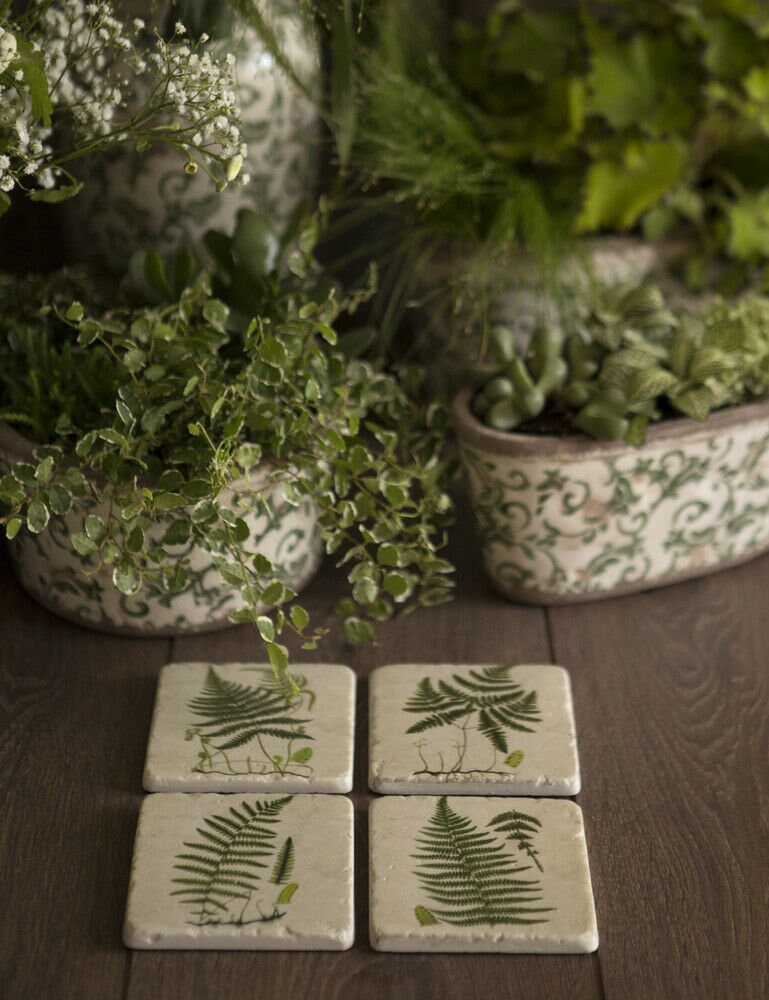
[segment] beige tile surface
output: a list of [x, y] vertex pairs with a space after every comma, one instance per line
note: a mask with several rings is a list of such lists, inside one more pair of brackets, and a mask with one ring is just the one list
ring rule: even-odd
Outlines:
[[406, 952], [591, 952], [598, 947], [598, 938], [581, 810], [574, 802], [551, 799], [476, 797], [390, 796], [373, 801], [370, 813], [370, 941], [376, 950]]
[[369, 785], [375, 792], [395, 794], [460, 794], [570, 796], [580, 790], [580, 775], [569, 673], [561, 667], [547, 665], [396, 664], [373, 670], [370, 679]]
[[191, 794], [168, 793], [148, 796], [142, 806], [136, 838], [123, 937], [127, 947], [146, 949], [328, 950], [343, 950], [352, 946], [354, 933], [353, 888], [353, 808], [347, 797], [319, 795], [294, 796]]
[[289, 705], [276, 686], [271, 668], [264, 663], [171, 663], [161, 670], [144, 771], [144, 786], [148, 791], [307, 792], [344, 793], [352, 789], [353, 748], [355, 715], [355, 675], [348, 667], [336, 664], [295, 664], [291, 671], [301, 692]]

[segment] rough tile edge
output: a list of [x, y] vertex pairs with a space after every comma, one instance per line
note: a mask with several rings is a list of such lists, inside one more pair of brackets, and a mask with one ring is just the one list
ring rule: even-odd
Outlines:
[[560, 943], [546, 942], [518, 942], [507, 940], [479, 939], [470, 946], [454, 939], [435, 937], [431, 938], [432, 948], [426, 949], [423, 942], [403, 936], [393, 935], [377, 938], [370, 920], [369, 929], [369, 940], [372, 948], [376, 951], [388, 953], [420, 953], [425, 955], [446, 953], [463, 954], [545, 954], [558, 955], [595, 953], [600, 945], [597, 932], [576, 936]]
[[223, 951], [276, 952], [306, 952], [315, 951], [338, 952], [350, 950], [354, 943], [354, 927], [340, 939], [319, 936], [315, 938], [304, 937], [301, 941], [285, 942], [266, 941], [253, 938], [247, 939], [229, 940], [212, 938], [204, 943], [200, 939], [193, 945], [181, 944], [170, 936], [164, 940], [161, 934], [153, 942], [149, 942], [138, 935], [134, 936], [134, 930], [127, 920], [123, 927], [122, 941], [127, 949], [145, 951]]
[[[537, 785], [533, 782], [517, 783], [515, 779], [509, 781], [479, 782], [430, 782], [413, 780], [409, 778], [399, 779], [376, 779], [370, 767], [368, 786], [370, 790], [377, 794], [389, 796], [444, 796], [548, 798], [569, 799], [580, 793], [581, 780], [578, 772], [574, 779], [547, 785]], [[408, 787], [411, 783], [415, 787]]]
[[482, 669], [487, 667], [504, 666], [509, 666], [514, 669], [521, 668], [534, 668], [538, 669], [545, 668], [556, 670], [570, 678], [570, 671], [560, 664], [540, 662], [515, 662], [505, 659], [501, 659], [494, 661], [487, 659], [478, 662], [456, 661], [402, 661], [384, 664], [372, 669], [369, 676], [369, 683], [379, 674], [392, 668], [414, 667], [419, 668], [449, 668], [454, 669], [461, 668]]
[[[237, 667], [263, 669], [273, 671], [272, 665], [268, 661], [248, 660], [229, 660], [221, 661], [209, 659], [201, 660], [171, 660], [161, 666], [158, 672], [159, 680], [167, 671], [171, 672], [172, 668], [205, 667], [211, 666], [228, 668]], [[292, 670], [298, 671], [309, 668], [314, 669], [320, 669], [331, 668], [344, 670], [351, 675], [354, 691], [357, 683], [357, 673], [347, 664], [336, 662], [296, 662], [292, 661], [288, 670], [289, 675]]]
[[324, 795], [343, 796], [351, 792], [353, 784], [349, 773], [340, 778], [327, 778], [319, 780], [311, 788], [300, 778], [296, 779], [270, 780], [262, 786], [255, 779], [259, 776], [252, 776], [251, 782], [242, 782], [238, 780], [240, 776], [233, 776], [233, 780], [209, 785], [202, 783], [193, 785], [187, 782], [178, 782], [173, 779], [158, 778], [145, 767], [143, 778], [143, 789], [150, 794], [178, 793], [189, 794], [246, 794], [267, 795], [274, 794], [313, 795], [320, 794]]

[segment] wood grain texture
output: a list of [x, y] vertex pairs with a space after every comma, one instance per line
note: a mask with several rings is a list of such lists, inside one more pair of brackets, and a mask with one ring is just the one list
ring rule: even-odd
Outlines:
[[769, 584], [769, 559], [762, 558], [744, 567], [687, 584], [590, 606], [549, 610], [556, 657], [572, 669], [584, 787], [578, 800], [584, 810], [601, 938], [599, 956], [607, 999], [642, 996], [647, 1000], [720, 1000], [763, 1000], [769, 993], [767, 974], [769, 927], [769, 650], [765, 597]]
[[[464, 510], [453, 533], [452, 554], [460, 568], [456, 602], [416, 613], [383, 627], [378, 647], [351, 648], [332, 636], [321, 650], [298, 658], [349, 663], [359, 676], [356, 780], [357, 943], [345, 953], [126, 952], [119, 943], [134, 831], [141, 798], [141, 774], [158, 670], [169, 659], [261, 660], [260, 645], [249, 628], [172, 641], [111, 638], [57, 620], [24, 596], [0, 560], [3, 600], [0, 609], [0, 801], [0, 877], [4, 895], [0, 925], [0, 975], [4, 1000], [76, 998], [80, 1000], [226, 1000], [256, 995], [331, 1000], [368, 995], [399, 1000], [457, 1000], [473, 996], [584, 1000], [762, 1000], [769, 992], [767, 981], [767, 886], [769, 882], [769, 636], [763, 599], [769, 588], [769, 558], [700, 581], [597, 604], [547, 610], [518, 607], [492, 595], [480, 572], [470, 519]], [[372, 668], [388, 662], [553, 662], [571, 669], [583, 774], [582, 795], [602, 944], [594, 956], [391, 955], [372, 952], [367, 936], [367, 677]], [[344, 579], [328, 564], [304, 595], [317, 622], [331, 624], [331, 613]]]
[[127, 957], [120, 938], [133, 837], [140, 798], [143, 749], [154, 691], [154, 672], [168, 656], [170, 643], [117, 639], [91, 632], [50, 616], [26, 596], [11, 578], [3, 553], [0, 569], [3, 597], [0, 618], [0, 710], [2, 714], [0, 749], [0, 993], [9, 1000], [32, 998], [121, 998]]

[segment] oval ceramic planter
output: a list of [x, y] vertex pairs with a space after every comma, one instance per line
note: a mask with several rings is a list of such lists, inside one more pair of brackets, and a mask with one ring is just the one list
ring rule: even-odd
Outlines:
[[755, 403], [720, 411], [702, 423], [683, 418], [663, 422], [650, 428], [645, 444], [638, 449], [621, 442], [603, 443], [578, 435], [563, 437], [496, 432], [478, 421], [469, 409], [470, 393], [465, 390], [454, 399], [454, 422], [482, 540], [484, 566], [495, 588], [509, 599], [536, 604], [570, 603], [652, 588], [712, 572], [747, 560], [769, 549], [769, 402]]
[[[231, 50], [236, 58], [237, 93], [242, 112], [241, 134], [248, 147], [248, 156], [241, 173], [251, 175], [248, 185], [231, 184], [220, 195], [202, 169], [191, 177], [183, 171], [184, 158], [161, 143], [139, 155], [132, 146], [122, 146], [78, 164], [78, 177], [86, 183], [81, 193], [63, 206], [73, 259], [95, 262], [121, 275], [132, 252], [150, 248], [170, 255], [186, 242], [196, 246], [207, 229], [233, 232], [238, 211], [246, 208], [267, 215], [278, 232], [312, 191], [316, 180], [319, 118], [315, 103], [281, 71], [253, 29], [241, 27], [229, 42], [219, 41], [219, 55]], [[288, 60], [311, 90], [320, 86], [319, 59], [315, 39], [291, 0], [270, 0], [266, 7], [270, 23]]]
[[[217, 630], [229, 626], [228, 615], [242, 604], [237, 588], [222, 581], [209, 552], [191, 544], [175, 548], [173, 554], [184, 560], [190, 573], [188, 583], [182, 592], [171, 594], [154, 584], [146, 584], [138, 594], [129, 597], [117, 591], [112, 582], [110, 569], [95, 569], [94, 557], [82, 557], [73, 550], [69, 539], [72, 533], [82, 530], [87, 513], [104, 513], [94, 501], [76, 503], [67, 515], [52, 517], [46, 530], [37, 536], [25, 530], [8, 543], [10, 556], [19, 582], [32, 597], [55, 614], [95, 629], [123, 634], [152, 637]], [[259, 549], [273, 562], [278, 576], [296, 592], [311, 581], [322, 559], [322, 542], [317, 524], [317, 510], [309, 498], [297, 508], [286, 503], [282, 485], [278, 481], [268, 485], [266, 470], [262, 481], [252, 474], [250, 485], [251, 496], [258, 492], [264, 503], [258, 514], [240, 507], [231, 493], [230, 506], [248, 522], [253, 539], [258, 539]], [[0, 426], [0, 464], [32, 460], [33, 444], [5, 425]], [[160, 540], [167, 526], [160, 522], [147, 536]], [[246, 491], [246, 482], [235, 484], [237, 489]]]

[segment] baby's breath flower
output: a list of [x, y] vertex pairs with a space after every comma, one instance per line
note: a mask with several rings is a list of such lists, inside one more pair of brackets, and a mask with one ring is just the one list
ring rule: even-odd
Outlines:
[[[234, 91], [234, 56], [229, 52], [219, 64], [203, 46], [209, 40], [206, 34], [194, 45], [175, 39], [188, 33], [184, 24], [176, 22], [174, 38], [169, 42], [156, 34], [150, 51], [141, 51], [136, 39], [146, 29], [142, 18], [134, 18], [128, 27], [115, 15], [112, 0], [54, 0], [50, 3], [30, 4], [32, 26], [26, 38], [33, 52], [41, 53], [55, 117], [68, 120], [72, 146], [68, 158], [130, 140], [168, 141], [173, 135], [173, 145], [183, 151], [194, 148], [209, 172], [219, 176], [218, 189], [239, 173], [245, 148], [241, 141], [239, 111]], [[64, 177], [49, 142], [50, 131], [34, 113], [22, 69], [13, 71], [14, 86], [0, 86], [0, 191], [8, 194], [26, 177], [42, 188], [52, 188]], [[0, 16], [0, 72], [6, 70], [17, 57], [17, 40], [7, 16]], [[144, 105], [129, 108], [124, 94], [142, 92], [142, 80], [146, 80]], [[198, 165], [188, 159], [184, 168], [189, 173]]]
[[14, 61], [17, 53], [17, 42], [14, 34], [0, 26], [0, 72], [4, 72], [9, 65]]

